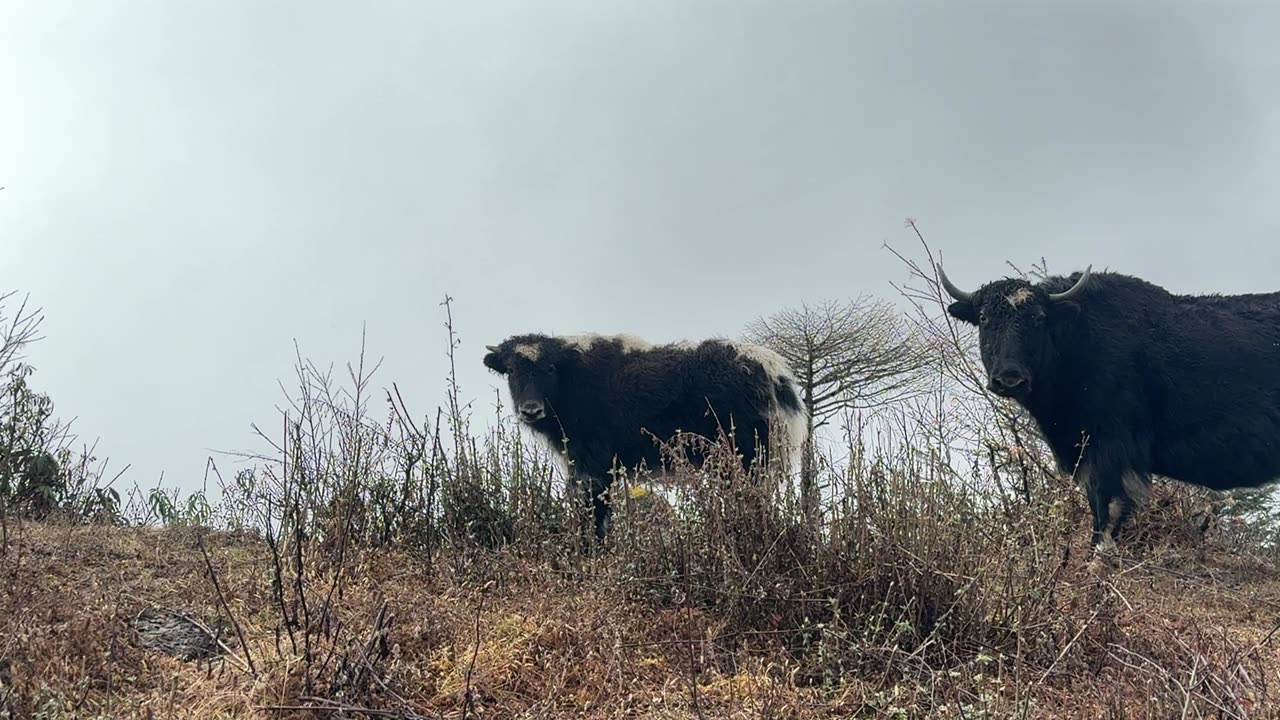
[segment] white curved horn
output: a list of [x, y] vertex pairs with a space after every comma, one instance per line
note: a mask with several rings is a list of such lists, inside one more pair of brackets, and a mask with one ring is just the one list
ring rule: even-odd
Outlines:
[[972, 296], [971, 292], [962, 291], [951, 282], [943, 270], [942, 266], [938, 263], [937, 268], [940, 281], [947, 293], [954, 299], [962, 302], [969, 301]]
[[1081, 276], [1071, 288], [1061, 293], [1049, 293], [1049, 299], [1052, 303], [1071, 299], [1080, 293], [1087, 283], [1091, 276], [1091, 265], [1089, 265]]

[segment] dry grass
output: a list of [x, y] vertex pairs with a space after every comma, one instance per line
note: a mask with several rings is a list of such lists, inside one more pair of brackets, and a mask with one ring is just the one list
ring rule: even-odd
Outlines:
[[[314, 708], [344, 705], [432, 717], [461, 717], [468, 708], [485, 717], [887, 717], [1269, 717], [1267, 708], [1280, 700], [1280, 649], [1271, 637], [1280, 603], [1280, 574], [1239, 557], [1204, 562], [1169, 554], [1180, 566], [1134, 564], [1099, 575], [1070, 559], [1047, 617], [1062, 625], [1020, 629], [1016, 642], [940, 666], [915, 662], [923, 646], [844, 638], [843, 656], [860, 646], [863, 667], [826, 681], [815, 675], [823, 661], [796, 655], [782, 633], [740, 631], [714, 608], [635, 600], [627, 587], [641, 579], [620, 577], [616, 559], [599, 559], [576, 577], [502, 553], [471, 559], [478, 566], [463, 574], [399, 550], [367, 551], [354, 557], [331, 621], [338, 629], [312, 649], [328, 683], [306, 689], [304, 650], [292, 650], [272, 594], [272, 555], [263, 541], [204, 530], [156, 530], [26, 524], [19, 558], [5, 567], [0, 598], [0, 655], [7, 670], [1, 703], [16, 717], [333, 717]], [[195, 538], [202, 534], [228, 606], [243, 630], [256, 678], [232, 631], [221, 638], [225, 648], [218, 659], [185, 661], [142, 645], [130, 622], [148, 608], [218, 619], [221, 603]], [[385, 639], [370, 637], [380, 611], [385, 616]]]

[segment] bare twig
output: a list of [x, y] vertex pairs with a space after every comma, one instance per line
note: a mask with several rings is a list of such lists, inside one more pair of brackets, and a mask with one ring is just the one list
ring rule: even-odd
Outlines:
[[234, 628], [243, 651], [250, 673], [256, 678], [258, 674], [249, 647], [240, 624], [230, 609], [204, 544], [202, 535], [197, 535], [197, 543], [201, 551], [212, 583], [216, 591], [220, 605]]
[[[690, 637], [685, 643], [689, 668], [689, 685], [694, 713], [700, 720], [704, 718], [701, 705], [697, 679], [698, 673], [694, 650], [695, 639]], [[683, 532], [679, 537], [682, 573], [687, 582], [688, 564], [688, 559], [686, 542]], [[692, 592], [687, 589], [684, 593], [684, 601], [687, 617], [691, 628], [693, 624], [692, 599]]]
[[280, 712], [318, 712], [344, 714], [352, 714], [358, 716], [396, 718], [400, 720], [432, 720], [428, 717], [408, 710], [379, 710], [330, 700], [312, 696], [304, 696], [299, 699], [309, 704], [305, 705], [289, 704], [259, 705], [256, 709]]
[[466, 674], [464, 700], [464, 717], [475, 717], [475, 704], [472, 685], [472, 680], [481, 642], [481, 619], [486, 592], [494, 583], [490, 581], [480, 590], [475, 614], [473, 638], [474, 642], [473, 653], [468, 665], [468, 669]]

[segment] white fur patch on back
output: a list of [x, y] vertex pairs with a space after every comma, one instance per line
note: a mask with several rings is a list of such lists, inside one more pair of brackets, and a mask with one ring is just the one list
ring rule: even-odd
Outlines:
[[795, 380], [795, 375], [790, 366], [784, 358], [776, 352], [764, 346], [752, 343], [729, 341], [730, 345], [736, 350], [741, 358], [753, 360], [762, 365], [766, 373], [775, 380], [788, 379]]
[[632, 352], [648, 350], [652, 348], [652, 344], [634, 335], [624, 333], [611, 335], [607, 335], [596, 333], [586, 333], [570, 336], [565, 336], [561, 338], [566, 345], [583, 352], [589, 351], [596, 343], [620, 341], [624, 352]]
[[513, 352], [535, 362], [539, 359], [541, 352], [541, 347], [535, 344], [523, 343], [513, 348]]
[[620, 334], [615, 336], [616, 339], [621, 341], [623, 352], [635, 352], [648, 350], [654, 347], [652, 344], [634, 335], [628, 334]]
[[585, 352], [590, 350], [596, 342], [604, 340], [604, 336], [592, 333], [586, 333], [577, 335], [565, 336], [561, 338], [567, 346]]
[[1006, 296], [1006, 300], [1011, 306], [1016, 308], [1033, 297], [1033, 292], [1027, 288], [1021, 288]]

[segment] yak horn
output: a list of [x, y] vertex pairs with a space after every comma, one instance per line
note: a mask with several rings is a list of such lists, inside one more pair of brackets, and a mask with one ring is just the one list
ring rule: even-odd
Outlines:
[[954, 285], [948, 278], [943, 270], [940, 264], [937, 267], [940, 281], [947, 292], [952, 298], [958, 301], [965, 302], [971, 301], [972, 293], [963, 291]]
[[486, 345], [486, 349], [491, 352], [498, 352], [500, 349], [496, 346], [490, 345]]
[[1049, 293], [1049, 300], [1052, 302], [1057, 302], [1069, 300], [1075, 297], [1084, 288], [1091, 276], [1091, 264], [1071, 288], [1061, 293]]

